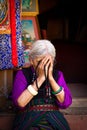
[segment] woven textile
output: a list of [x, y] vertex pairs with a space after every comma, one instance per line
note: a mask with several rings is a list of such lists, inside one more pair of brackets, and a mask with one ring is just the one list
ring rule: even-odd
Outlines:
[[17, 119], [16, 117], [14, 123], [15, 121], [15, 123], [12, 129], [13, 130], [70, 130], [68, 123], [62, 114], [58, 111], [47, 111], [49, 112], [41, 111], [39, 112], [35, 111], [37, 112], [33, 111], [29, 111], [31, 112], [26, 112], [22, 114], [22, 113], [17, 115]]

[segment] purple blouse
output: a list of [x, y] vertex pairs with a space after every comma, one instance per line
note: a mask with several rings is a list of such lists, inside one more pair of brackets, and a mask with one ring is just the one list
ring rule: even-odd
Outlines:
[[[25, 90], [27, 85], [27, 81], [22, 71], [23, 70], [19, 70], [16, 75], [14, 81], [12, 92], [12, 99], [15, 105], [17, 105], [17, 100], [21, 93]], [[62, 109], [64, 109], [70, 106], [72, 102], [72, 96], [70, 91], [65, 81], [63, 74], [63, 72], [59, 71], [58, 70], [59, 75], [58, 82], [57, 80], [58, 85], [62, 86], [64, 88], [65, 94], [64, 102], [62, 103], [61, 103], [57, 100], [58, 107]]]

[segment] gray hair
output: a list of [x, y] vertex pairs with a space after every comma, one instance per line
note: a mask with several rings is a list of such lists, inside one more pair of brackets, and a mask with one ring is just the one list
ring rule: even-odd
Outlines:
[[29, 57], [32, 59], [36, 59], [35, 58], [49, 54], [51, 55], [53, 59], [55, 59], [56, 53], [56, 51], [54, 45], [48, 40], [39, 40], [35, 41], [33, 44], [32, 42], [32, 47], [29, 53]]

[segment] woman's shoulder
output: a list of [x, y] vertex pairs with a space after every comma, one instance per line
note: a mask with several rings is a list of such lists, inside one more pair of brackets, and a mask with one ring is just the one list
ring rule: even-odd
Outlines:
[[27, 68], [22, 68], [15, 71], [15, 76], [20, 76], [25, 75], [23, 76], [29, 75], [30, 72], [31, 74], [31, 67]]
[[56, 74], [54, 74], [56, 78], [56, 80], [57, 80], [63, 77], [64, 77], [63, 71], [56, 69], [54, 73]]
[[61, 76], [62, 75], [62, 71], [58, 70], [59, 69], [54, 69], [53, 72], [53, 76], [56, 81], [58, 81], [58, 80]]
[[23, 68], [22, 71], [28, 83], [29, 81], [30, 83], [31, 78], [32, 80], [33, 75], [33, 71], [34, 71], [33, 67], [28, 67], [30, 68]]
[[15, 71], [15, 76], [22, 75], [23, 74], [22, 69], [22, 68]]
[[63, 71], [59, 70], [58, 69], [58, 74], [61, 75], [63, 75]]
[[31, 67], [27, 67], [29, 68], [23, 68], [22, 71], [24, 75], [29, 75], [29, 72], [30, 74], [33, 70], [33, 68]]
[[55, 68], [54, 73], [57, 73], [59, 75], [63, 75], [63, 71], [61, 70], [56, 69]]

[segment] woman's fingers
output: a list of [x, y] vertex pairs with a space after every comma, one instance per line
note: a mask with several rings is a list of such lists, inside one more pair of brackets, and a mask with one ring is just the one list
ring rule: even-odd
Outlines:
[[48, 74], [49, 76], [49, 70], [51, 73], [52, 69], [52, 66], [53, 68], [52, 63], [53, 65], [52, 58], [50, 55], [48, 55], [44, 57], [43, 58], [39, 63], [37, 68], [39, 76], [44, 75], [45, 75], [46, 78], [47, 76]]
[[51, 59], [51, 56], [48, 55], [43, 58], [41, 64], [42, 62], [42, 66], [43, 66], [49, 63]]

